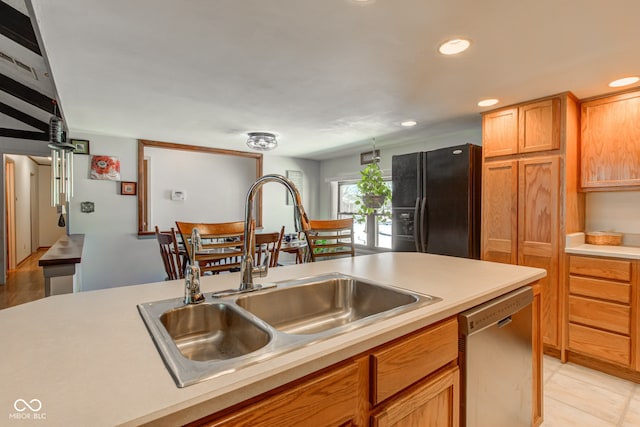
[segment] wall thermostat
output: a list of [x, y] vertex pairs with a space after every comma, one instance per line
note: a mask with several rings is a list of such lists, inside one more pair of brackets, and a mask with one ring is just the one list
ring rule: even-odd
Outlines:
[[186, 198], [186, 194], [184, 191], [180, 190], [172, 190], [171, 193], [171, 200], [176, 201], [184, 201]]

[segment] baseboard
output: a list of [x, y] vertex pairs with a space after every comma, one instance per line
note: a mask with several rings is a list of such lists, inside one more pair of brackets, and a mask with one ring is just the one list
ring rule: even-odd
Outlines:
[[567, 351], [567, 361], [612, 375], [635, 383], [640, 384], [640, 372], [634, 370], [610, 363], [581, 354], [570, 351]]

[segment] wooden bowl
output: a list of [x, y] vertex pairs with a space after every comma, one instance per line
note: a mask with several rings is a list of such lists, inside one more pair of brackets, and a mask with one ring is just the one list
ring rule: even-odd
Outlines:
[[622, 233], [608, 232], [601, 232], [597, 231], [595, 232], [591, 232], [585, 233], [585, 239], [587, 244], [602, 245], [611, 245], [616, 246], [621, 244], [622, 237]]

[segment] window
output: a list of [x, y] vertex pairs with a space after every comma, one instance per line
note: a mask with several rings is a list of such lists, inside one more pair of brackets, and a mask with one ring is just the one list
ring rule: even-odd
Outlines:
[[[358, 207], [355, 201], [360, 200], [360, 195], [357, 188], [357, 181], [338, 182], [338, 207], [337, 218], [343, 218], [354, 217], [354, 237], [356, 245], [372, 249], [381, 248], [388, 249], [392, 249], [391, 235], [392, 225], [391, 218], [379, 218], [379, 213], [368, 215], [364, 219], [361, 215], [357, 215]], [[386, 200], [384, 206], [386, 211], [390, 212], [391, 208], [391, 200]], [[384, 181], [391, 189], [391, 180], [388, 179]]]

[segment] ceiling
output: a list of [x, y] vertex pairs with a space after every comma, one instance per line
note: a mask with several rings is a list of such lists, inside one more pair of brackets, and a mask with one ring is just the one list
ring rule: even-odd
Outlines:
[[[476, 105], [481, 98], [494, 97], [502, 101], [494, 108], [570, 90], [581, 99], [613, 91], [606, 84], [615, 78], [640, 74], [638, 17], [640, 12], [639, 0], [540, 0], [523, 2], [510, 0], [377, 0], [363, 5], [354, 0], [133, 0], [26, 0], [36, 20], [67, 125], [72, 130], [244, 150], [247, 131], [270, 131], [278, 134], [279, 148], [266, 154], [325, 159], [368, 147], [375, 136], [377, 146], [418, 142], [432, 136], [479, 127], [481, 108]], [[436, 52], [439, 42], [459, 35], [473, 40], [469, 51], [454, 57], [445, 57]], [[410, 119], [419, 122], [414, 128], [403, 128], [399, 122]], [[42, 87], [42, 93], [54, 95], [50, 88]]]

